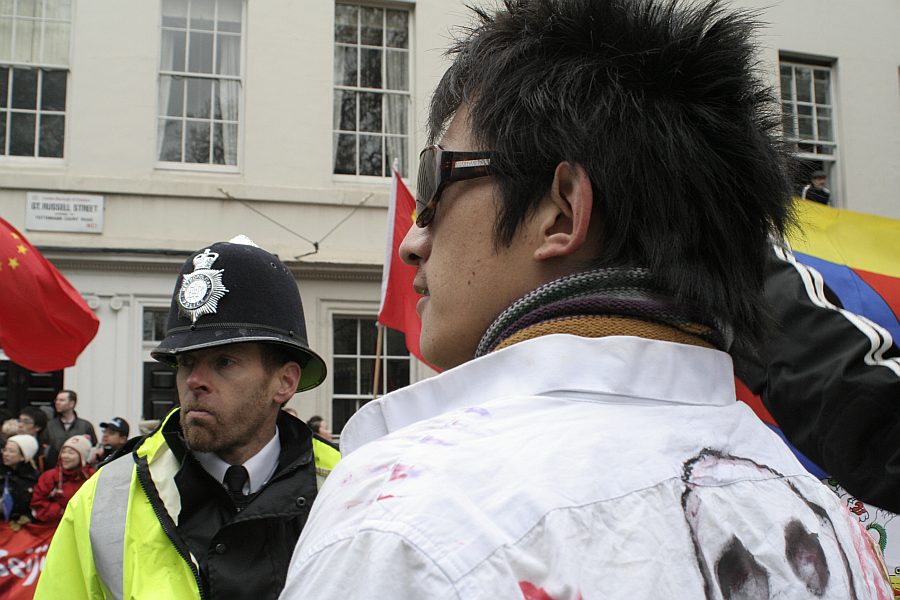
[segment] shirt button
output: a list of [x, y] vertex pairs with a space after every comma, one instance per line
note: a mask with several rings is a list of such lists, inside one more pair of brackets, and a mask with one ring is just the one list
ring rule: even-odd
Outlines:
[[307, 502], [306, 498], [301, 496], [296, 499], [295, 503], [296, 503], [297, 507], [301, 507], [301, 508], [305, 506]]
[[217, 554], [221, 555], [225, 553], [227, 549], [226, 545], [223, 543], [219, 543], [215, 546], [214, 550]]

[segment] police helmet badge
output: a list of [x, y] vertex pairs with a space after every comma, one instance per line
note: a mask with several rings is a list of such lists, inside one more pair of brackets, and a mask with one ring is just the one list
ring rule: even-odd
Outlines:
[[203, 315], [216, 313], [218, 301], [228, 292], [222, 281], [223, 269], [216, 270], [211, 268], [220, 255], [207, 249], [193, 258], [194, 271], [184, 276], [181, 287], [177, 296], [177, 301], [182, 313], [189, 315], [194, 324]]

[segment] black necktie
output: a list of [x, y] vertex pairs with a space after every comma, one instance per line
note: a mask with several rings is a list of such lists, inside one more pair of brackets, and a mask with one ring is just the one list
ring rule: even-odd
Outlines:
[[249, 497], [244, 495], [243, 489], [249, 479], [249, 475], [247, 469], [241, 465], [232, 465], [226, 471], [223, 481], [233, 500], [235, 505], [239, 511], [243, 509]]

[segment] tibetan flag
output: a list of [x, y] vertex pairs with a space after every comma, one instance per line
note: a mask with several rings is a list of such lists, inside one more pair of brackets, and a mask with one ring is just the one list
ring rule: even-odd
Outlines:
[[407, 349], [422, 362], [431, 366], [421, 355], [420, 346], [421, 321], [416, 311], [416, 304], [420, 296], [414, 292], [413, 283], [417, 271], [416, 267], [406, 264], [400, 259], [399, 248], [402, 241], [414, 222], [416, 206], [414, 198], [405, 185], [396, 169], [392, 169], [392, 184], [389, 202], [386, 251], [382, 282], [381, 304], [377, 319], [380, 324], [404, 333]]
[[818, 271], [838, 297], [844, 309], [867, 318], [888, 331], [896, 344], [900, 338], [900, 221], [881, 217], [832, 208], [810, 201], [798, 201], [797, 206], [801, 230], [794, 233], [789, 239], [795, 255], [800, 262]]
[[99, 327], [99, 320], [80, 295], [55, 267], [30, 244], [14, 227], [0, 217], [0, 346], [13, 362], [34, 372], [49, 372], [72, 366], [82, 351], [94, 337]]

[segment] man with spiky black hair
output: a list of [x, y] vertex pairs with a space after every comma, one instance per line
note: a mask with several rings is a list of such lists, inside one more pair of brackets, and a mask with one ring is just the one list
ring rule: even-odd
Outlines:
[[452, 49], [454, 60], [431, 100], [429, 144], [419, 159], [416, 223], [400, 246], [401, 257], [417, 269], [422, 353], [444, 373], [369, 403], [342, 430], [344, 459], [326, 483], [293, 555], [283, 598], [555, 598], [850, 598], [889, 597], [888, 580], [876, 547], [830, 491], [807, 473], [783, 444], [734, 395], [732, 357], [748, 353], [766, 335], [763, 281], [769, 236], [779, 236], [790, 221], [790, 190], [767, 89], [754, 70], [754, 15], [681, 0], [505, 0], [499, 11], [476, 10], [479, 20]]

